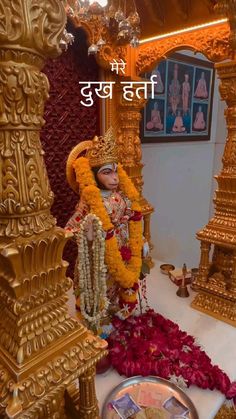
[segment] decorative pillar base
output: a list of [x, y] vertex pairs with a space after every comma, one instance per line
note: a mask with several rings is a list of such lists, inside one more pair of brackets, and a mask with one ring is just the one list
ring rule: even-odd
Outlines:
[[215, 318], [236, 327], [236, 297], [234, 301], [230, 301], [220, 297], [202, 291], [198, 293], [191, 304], [191, 307]]
[[95, 367], [91, 367], [91, 368], [87, 370], [84, 374], [79, 377], [80, 402], [79, 409], [79, 418], [84, 419], [100, 419], [97, 398], [96, 400], [95, 383], [95, 377], [96, 371]]
[[66, 389], [65, 394], [65, 408], [66, 416], [68, 419], [79, 418], [79, 412], [80, 394], [79, 389], [77, 385], [76, 385], [74, 381], [73, 383], [69, 385]]
[[223, 405], [218, 412], [214, 419], [234, 419], [235, 417], [235, 409], [236, 408], [224, 405]]

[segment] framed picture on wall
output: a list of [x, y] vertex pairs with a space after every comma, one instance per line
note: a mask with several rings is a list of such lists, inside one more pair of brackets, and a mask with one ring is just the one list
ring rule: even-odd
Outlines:
[[153, 98], [149, 97], [143, 112], [141, 127], [141, 137], [143, 143], [187, 141], [197, 141], [210, 140], [211, 121], [214, 78], [214, 68], [211, 62], [198, 59], [176, 53], [167, 59], [159, 62], [152, 72], [144, 75], [145, 79], [149, 79], [152, 75], [156, 74], [156, 81]]

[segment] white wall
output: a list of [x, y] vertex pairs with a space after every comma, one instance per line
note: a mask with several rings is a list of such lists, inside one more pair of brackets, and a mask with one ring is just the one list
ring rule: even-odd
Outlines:
[[155, 212], [152, 216], [151, 225], [152, 242], [155, 246], [152, 255], [160, 260], [173, 263], [177, 266], [181, 266], [185, 262], [188, 267], [194, 267], [199, 265], [200, 243], [195, 237], [196, 232], [208, 222], [212, 208], [212, 195], [216, 185], [212, 175], [219, 172], [221, 155], [223, 151], [226, 134], [223, 112], [224, 104], [219, 102], [218, 85], [218, 79], [215, 83], [212, 118], [211, 141], [206, 141], [151, 144], [143, 144], [143, 157], [144, 195], [155, 208]]

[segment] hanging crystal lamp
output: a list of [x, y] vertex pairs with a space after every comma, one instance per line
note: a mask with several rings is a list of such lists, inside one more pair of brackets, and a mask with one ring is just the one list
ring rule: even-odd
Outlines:
[[[67, 9], [67, 14], [72, 17], [76, 18], [77, 22], [89, 21], [95, 18], [100, 20], [101, 27], [106, 27], [110, 34], [111, 39], [115, 42], [124, 44], [129, 43], [133, 47], [137, 47], [139, 43], [140, 27], [140, 18], [136, 8], [135, 0], [119, 0], [118, 5], [114, 3], [114, 0], [99, 0], [95, 1], [91, 0], [68, 0]], [[96, 43], [94, 39], [98, 35], [93, 33], [93, 39], [92, 43], [88, 49], [88, 55], [94, 55], [106, 44], [100, 33], [100, 37]], [[128, 16], [126, 12], [127, 4], [132, 10]], [[62, 44], [67, 41], [62, 40]]]

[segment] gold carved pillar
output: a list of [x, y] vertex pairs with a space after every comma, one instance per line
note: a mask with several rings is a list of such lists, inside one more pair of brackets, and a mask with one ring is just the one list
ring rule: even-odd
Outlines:
[[210, 243], [202, 241], [201, 242], [201, 256], [199, 268], [199, 280], [203, 281], [201, 282], [206, 282], [208, 273], [209, 271], [209, 257], [210, 247]]
[[81, 400], [80, 405], [80, 414], [81, 418], [86, 419], [92, 419], [97, 418], [99, 414], [98, 409], [98, 408], [94, 402], [96, 399], [96, 397], [94, 379], [96, 371], [95, 367], [93, 367], [88, 370], [87, 370], [85, 374], [80, 376], [79, 382], [80, 386], [80, 396]]
[[230, 290], [234, 293], [236, 294], [236, 251], [233, 252], [232, 263], [232, 273], [231, 277]]
[[[100, 51], [97, 58], [99, 64], [104, 70], [103, 78], [107, 81], [115, 82], [113, 90], [112, 100], [106, 100], [102, 109], [105, 111], [104, 126], [105, 131], [111, 125], [116, 126], [117, 136], [117, 143], [119, 151], [119, 160], [139, 191], [141, 197], [140, 202], [144, 218], [144, 236], [148, 242], [151, 250], [152, 249], [150, 229], [150, 217], [154, 209], [143, 196], [142, 159], [142, 153], [140, 137], [140, 130], [141, 112], [147, 101], [147, 99], [136, 97], [136, 88], [130, 88], [132, 97], [131, 101], [125, 99], [122, 86], [120, 82], [126, 80], [140, 81], [140, 77], [136, 73], [136, 50], [129, 45], [123, 46], [116, 46], [108, 43]], [[111, 63], [115, 60], [119, 62], [122, 60], [125, 64], [125, 76], [122, 70], [116, 74], [111, 71]], [[148, 267], [153, 267], [151, 256], [147, 258]], [[141, 83], [140, 87], [144, 87]]]
[[[202, 242], [201, 251], [201, 259], [199, 269], [199, 277], [197, 278], [196, 285], [200, 292], [193, 301], [192, 307], [211, 315], [236, 327], [236, 61], [231, 61], [226, 63], [216, 64], [221, 83], [219, 88], [222, 99], [226, 101], [227, 107], [225, 113], [228, 131], [228, 134], [222, 161], [223, 165], [222, 171], [216, 178], [218, 185], [214, 199], [215, 207], [215, 215], [209, 222], [205, 228], [197, 233], [197, 238]], [[210, 244], [214, 245], [212, 261], [207, 270], [206, 256], [207, 248]]]
[[[55, 225], [56, 221], [50, 213], [53, 197], [48, 180], [43, 158], [43, 152], [40, 141], [40, 130], [43, 124], [44, 103], [48, 95], [49, 86], [47, 78], [41, 71], [46, 58], [57, 56], [60, 52], [59, 44], [66, 21], [63, 0], [2, 0], [0, 6], [1, 33], [0, 38], [0, 417], [9, 418], [40, 418], [61, 419], [68, 416], [65, 410], [64, 395], [66, 387], [95, 364], [106, 353], [104, 341], [96, 338], [74, 319], [69, 316], [67, 306], [67, 292], [71, 285], [71, 280], [65, 276], [67, 264], [62, 258], [63, 249], [67, 238], [63, 230]], [[97, 401], [94, 395], [84, 401], [97, 412]], [[89, 384], [94, 378], [88, 377]], [[93, 417], [98, 418], [98, 413]]]
[[[118, 107], [117, 112], [118, 113], [117, 118], [119, 122], [117, 134], [117, 142], [119, 150], [119, 159], [122, 163], [123, 166], [133, 181], [140, 193], [141, 198], [140, 202], [144, 219], [144, 231], [143, 233], [145, 238], [149, 243], [152, 249], [151, 241], [150, 226], [150, 216], [154, 209], [143, 196], [143, 192], [142, 189], [143, 185], [142, 170], [143, 166], [142, 161], [142, 154], [140, 138], [140, 130], [141, 112], [147, 100], [143, 98], [139, 99], [136, 95], [136, 91], [134, 87], [132, 102], [126, 99], [123, 94], [123, 90], [118, 83], [117, 92], [117, 103]], [[151, 268], [153, 264], [149, 256], [148, 261]]]

